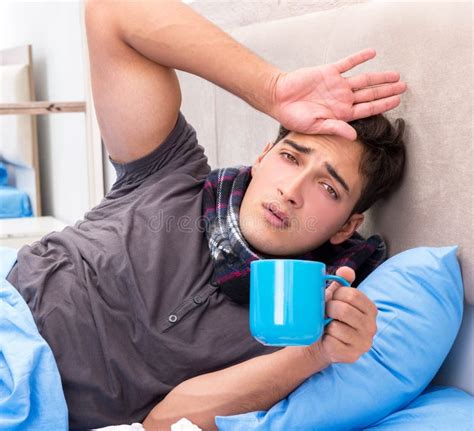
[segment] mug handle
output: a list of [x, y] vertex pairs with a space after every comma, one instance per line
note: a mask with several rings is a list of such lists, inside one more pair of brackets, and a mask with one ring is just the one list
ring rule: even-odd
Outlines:
[[[348, 287], [350, 287], [350, 283], [345, 279], [342, 277], [335, 275], [325, 275], [324, 277], [326, 282], [327, 281], [330, 280], [339, 282], [342, 285]], [[326, 318], [328, 319], [324, 319], [324, 326], [325, 326], [333, 320], [333, 318]]]

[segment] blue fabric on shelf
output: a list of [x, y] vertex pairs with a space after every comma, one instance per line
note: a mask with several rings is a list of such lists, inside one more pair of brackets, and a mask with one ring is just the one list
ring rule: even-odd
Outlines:
[[8, 172], [5, 165], [0, 162], [0, 218], [13, 218], [30, 217], [33, 215], [30, 201], [28, 194], [22, 191], [8, 185]]
[[15, 288], [5, 279], [16, 260], [17, 251], [6, 247], [0, 247], [0, 431], [41, 430], [68, 430], [68, 414], [60, 377], [54, 357], [49, 346], [39, 333], [28, 306]]
[[309, 378], [287, 397], [276, 404], [267, 411], [259, 411], [231, 416], [216, 416], [215, 423], [220, 431], [286, 431], [294, 428], [300, 431], [310, 431], [362, 429], [384, 418], [413, 401], [430, 383], [449, 352], [460, 327], [463, 310], [463, 288], [460, 267], [456, 256], [457, 246], [447, 247], [421, 247], [409, 250], [392, 257], [380, 266], [361, 283], [358, 289], [365, 293], [378, 307], [377, 333], [371, 350], [362, 356], [354, 363], [336, 363]]
[[7, 186], [0, 186], [0, 218], [13, 218], [30, 217], [33, 215], [30, 201], [28, 194], [15, 188]]
[[8, 185], [8, 172], [4, 163], [0, 162], [0, 186], [4, 186]]

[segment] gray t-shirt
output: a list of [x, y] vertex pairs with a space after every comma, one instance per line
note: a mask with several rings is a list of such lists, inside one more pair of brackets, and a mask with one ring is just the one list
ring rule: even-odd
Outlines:
[[248, 307], [234, 303], [209, 282], [212, 272], [212, 264], [201, 218], [202, 208], [203, 184], [210, 170], [202, 147], [198, 145], [194, 130], [180, 113], [175, 127], [162, 145], [145, 157], [127, 164], [114, 163], [118, 178], [107, 196], [80, 221], [60, 232], [52, 232], [31, 246], [25, 246], [19, 251], [17, 263], [7, 278], [20, 292], [30, 307], [40, 332], [51, 347], [60, 370], [72, 428], [88, 428], [141, 421], [160, 400], [179, 383], [194, 376], [228, 367], [254, 357], [281, 349], [261, 345], [250, 336], [248, 321]]

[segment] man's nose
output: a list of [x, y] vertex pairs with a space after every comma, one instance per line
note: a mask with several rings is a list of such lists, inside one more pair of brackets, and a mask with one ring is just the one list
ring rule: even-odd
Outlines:
[[294, 207], [298, 208], [302, 206], [303, 202], [303, 196], [302, 192], [305, 179], [305, 174], [301, 174], [291, 178], [287, 178], [280, 186], [278, 190], [283, 199], [288, 202]]

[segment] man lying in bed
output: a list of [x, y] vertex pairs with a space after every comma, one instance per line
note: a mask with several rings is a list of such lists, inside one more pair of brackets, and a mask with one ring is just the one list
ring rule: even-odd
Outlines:
[[[404, 166], [403, 123], [394, 128], [379, 113], [396, 107], [405, 88], [396, 72], [370, 73], [346, 79], [340, 75], [376, 55], [369, 49], [330, 65], [286, 73], [260, 59], [180, 2], [119, 3], [92, 0], [86, 4], [86, 20], [94, 98], [101, 134], [117, 172], [117, 181], [105, 199], [73, 227], [46, 236], [40, 241], [19, 251], [17, 263], [7, 277], [28, 303], [41, 334], [52, 348], [60, 372], [72, 427], [95, 427], [146, 420], [145, 425], [151, 429], [163, 428], [184, 416], [205, 429], [214, 429], [214, 416], [268, 409], [311, 375], [336, 362], [353, 362], [370, 349], [376, 330], [376, 306], [360, 291], [333, 284], [327, 294], [327, 315], [336, 319], [326, 327], [322, 340], [308, 347], [277, 348], [261, 345], [250, 336], [248, 324], [248, 276], [250, 260], [273, 256], [324, 260], [332, 271], [357, 284], [384, 258], [383, 242], [376, 236], [364, 241], [355, 231], [363, 221], [363, 212], [380, 197], [387, 196], [399, 183]], [[174, 69], [184, 70], [216, 83], [284, 125], [276, 144], [268, 143], [252, 168], [229, 169], [211, 173], [202, 148], [197, 143], [195, 132], [180, 113], [181, 90]]]

